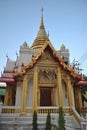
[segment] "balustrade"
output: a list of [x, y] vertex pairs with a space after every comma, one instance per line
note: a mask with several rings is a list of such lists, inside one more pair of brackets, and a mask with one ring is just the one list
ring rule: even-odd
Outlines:
[[51, 113], [58, 113], [58, 107], [37, 107], [37, 113], [42, 114], [47, 114], [48, 112]]
[[13, 113], [11, 114], [16, 113], [20, 113], [21, 112], [21, 108], [20, 107], [12, 106], [2, 106], [1, 109], [1, 113], [8, 113], [6, 114]]
[[[21, 113], [21, 108], [16, 106], [1, 106], [1, 113], [10, 114]], [[55, 114], [59, 112], [58, 111], [59, 107], [54, 107], [56, 106], [52, 107], [37, 107], [36, 110], [38, 114], [42, 114], [53, 113]], [[33, 113], [33, 108], [31, 107], [26, 107], [26, 114]], [[69, 107], [65, 107], [64, 109], [64, 113], [69, 113], [70, 112], [70, 108]]]

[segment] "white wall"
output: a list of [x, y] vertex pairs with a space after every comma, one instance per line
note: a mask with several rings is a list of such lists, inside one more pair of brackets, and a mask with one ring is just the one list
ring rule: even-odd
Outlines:
[[[32, 90], [33, 86], [33, 80], [30, 80], [28, 84], [27, 93], [26, 106], [28, 107], [32, 107], [32, 98], [33, 88]], [[21, 107], [22, 103], [21, 105], [22, 101], [22, 85], [19, 81], [17, 84], [16, 95], [16, 100], [15, 104], [17, 107]]]
[[32, 101], [33, 89], [33, 80], [30, 80], [28, 84], [27, 92], [27, 96], [26, 105], [28, 107], [32, 107]]
[[17, 85], [16, 94], [16, 98], [15, 96], [16, 100], [15, 105], [19, 107], [21, 107], [22, 99], [22, 87], [21, 82], [18, 82]]
[[64, 106], [67, 107], [68, 105], [68, 97], [67, 92], [67, 88], [63, 80], [62, 81], [62, 86], [63, 98]]

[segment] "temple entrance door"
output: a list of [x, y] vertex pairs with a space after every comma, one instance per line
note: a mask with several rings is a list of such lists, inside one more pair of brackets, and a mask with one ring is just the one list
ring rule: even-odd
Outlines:
[[40, 106], [51, 106], [52, 105], [51, 100], [51, 93], [52, 89], [50, 88], [41, 88], [40, 91]]

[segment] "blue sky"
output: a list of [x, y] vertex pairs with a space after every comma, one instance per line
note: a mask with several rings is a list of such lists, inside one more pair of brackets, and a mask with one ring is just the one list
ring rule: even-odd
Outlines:
[[19, 52], [20, 47], [25, 41], [31, 46], [37, 34], [39, 28], [41, 15], [41, 11], [40, 10], [43, 5], [44, 11], [43, 13], [44, 17], [44, 23], [46, 31], [47, 33], [49, 30], [49, 37], [51, 42], [56, 50], [59, 50], [62, 43], [69, 49], [70, 53], [70, 62], [72, 62], [74, 58], [80, 62], [81, 62], [80, 68], [81, 67], [84, 69], [83, 74], [84, 72], [87, 76], [87, 0], [0, 0], [0, 72], [3, 71], [3, 68], [6, 64], [6, 53], [11, 59], [15, 60], [16, 58], [16, 52]]

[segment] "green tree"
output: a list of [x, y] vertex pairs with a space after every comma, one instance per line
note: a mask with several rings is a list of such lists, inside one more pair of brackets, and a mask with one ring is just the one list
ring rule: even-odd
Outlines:
[[38, 130], [37, 121], [37, 114], [34, 110], [33, 118], [33, 122], [32, 124], [33, 126], [33, 130]]
[[48, 113], [46, 121], [46, 126], [45, 130], [51, 130], [51, 118], [50, 113]]
[[66, 130], [65, 125], [64, 115], [62, 107], [59, 107], [59, 114], [58, 123], [59, 127], [58, 130]]
[[87, 76], [85, 75], [83, 75], [84, 79], [87, 80]]
[[[82, 103], [84, 103], [84, 101], [87, 102], [87, 86], [83, 86], [79, 87], [81, 88], [82, 99]], [[87, 82], [87, 76], [85, 75], [83, 75], [84, 80], [86, 80]]]

